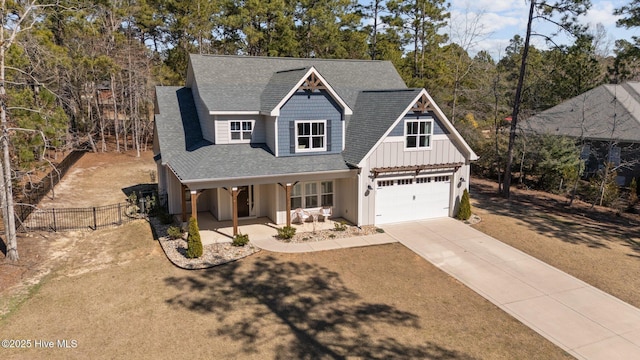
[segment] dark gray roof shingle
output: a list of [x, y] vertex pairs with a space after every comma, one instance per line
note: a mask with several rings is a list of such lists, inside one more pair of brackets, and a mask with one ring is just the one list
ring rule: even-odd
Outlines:
[[558, 135], [597, 140], [610, 140], [626, 142], [640, 142], [640, 82], [629, 82], [621, 85], [603, 85], [593, 89], [542, 112], [524, 121], [519, 127], [525, 131]]
[[[264, 91], [274, 82], [282, 82], [293, 81], [288, 76], [305, 74], [302, 70], [314, 67], [349, 107], [353, 109], [359, 92], [363, 90], [372, 90], [407, 87], [391, 62], [387, 61], [346, 60], [259, 57], [204, 55], [190, 55], [190, 65], [202, 99], [210, 111], [233, 111], [237, 110], [252, 111], [264, 110], [260, 102], [264, 100], [271, 104], [276, 101], [271, 98], [275, 93], [263, 96]], [[297, 68], [297, 72], [286, 73]], [[273, 75], [279, 72], [285, 72], [278, 75]]]

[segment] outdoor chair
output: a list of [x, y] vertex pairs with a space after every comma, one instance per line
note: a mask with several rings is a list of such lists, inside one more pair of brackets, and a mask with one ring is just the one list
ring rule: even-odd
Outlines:
[[306, 211], [300, 208], [297, 208], [294, 212], [296, 220], [297, 219], [298, 222], [304, 224], [311, 215]]

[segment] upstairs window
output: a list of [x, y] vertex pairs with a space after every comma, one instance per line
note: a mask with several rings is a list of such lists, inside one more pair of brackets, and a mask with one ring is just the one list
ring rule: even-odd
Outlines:
[[431, 144], [430, 142], [433, 130], [432, 120], [405, 120], [405, 147], [408, 149], [423, 149], [430, 148]]
[[296, 121], [296, 152], [326, 151], [326, 120], [317, 120], [315, 121]]
[[230, 121], [229, 127], [230, 129], [230, 140], [233, 142], [250, 142], [252, 136], [253, 126], [254, 120], [247, 120], [245, 121]]

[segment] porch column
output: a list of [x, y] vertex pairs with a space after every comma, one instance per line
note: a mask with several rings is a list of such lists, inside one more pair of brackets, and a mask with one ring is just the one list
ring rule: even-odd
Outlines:
[[291, 195], [292, 185], [291, 183], [287, 183], [285, 187], [286, 199], [286, 223], [289, 228], [291, 225]]
[[238, 218], [237, 209], [238, 205], [237, 202], [237, 198], [239, 191], [238, 187], [233, 187], [231, 192], [232, 196], [232, 207], [233, 229], [233, 234], [234, 236], [238, 234]]
[[182, 222], [186, 222], [187, 221], [187, 217], [186, 213], [187, 209], [186, 204], [186, 198], [185, 194], [187, 187], [183, 184], [181, 184], [181, 204], [182, 218]]
[[198, 191], [192, 190], [190, 191], [191, 197], [191, 216], [197, 220], [197, 199], [201, 193], [196, 192]]

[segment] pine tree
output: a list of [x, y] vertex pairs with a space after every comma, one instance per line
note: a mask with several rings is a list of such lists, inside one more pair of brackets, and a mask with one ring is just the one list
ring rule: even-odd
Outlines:
[[468, 220], [471, 216], [471, 208], [469, 195], [467, 189], [465, 189], [462, 196], [460, 204], [460, 208], [457, 217], [460, 220]]
[[189, 221], [188, 230], [188, 239], [187, 237], [188, 246], [186, 254], [187, 258], [198, 258], [202, 256], [203, 252], [203, 247], [198, 227], [197, 220], [192, 216]]

